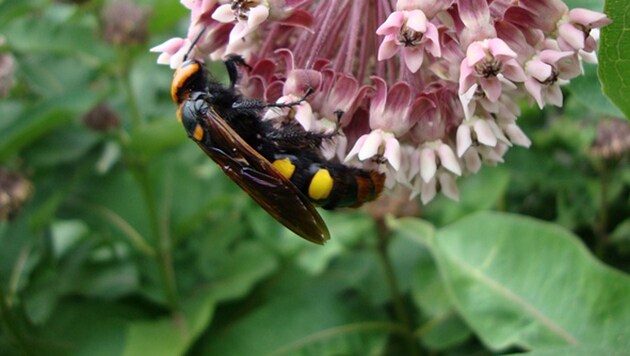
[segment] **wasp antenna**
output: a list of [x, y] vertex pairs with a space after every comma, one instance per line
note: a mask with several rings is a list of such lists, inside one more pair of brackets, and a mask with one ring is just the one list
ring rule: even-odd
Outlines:
[[183, 59], [185, 62], [188, 58], [188, 57], [197, 43], [198, 42], [205, 31], [205, 27], [204, 27], [195, 38], [191, 44], [190, 48], [189, 49], [185, 55]]

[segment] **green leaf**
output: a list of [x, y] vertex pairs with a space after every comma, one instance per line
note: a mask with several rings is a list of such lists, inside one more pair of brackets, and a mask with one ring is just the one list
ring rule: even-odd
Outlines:
[[630, 250], [630, 218], [626, 218], [626, 219], [616, 226], [610, 236], [610, 242], [618, 247], [618, 248], [626, 253]]
[[21, 113], [22, 117], [0, 133], [0, 160], [6, 158], [39, 139], [42, 136], [54, 130], [54, 129], [67, 124], [75, 118], [77, 112], [84, 112], [97, 103], [97, 95], [89, 91], [81, 89], [80, 91], [67, 93], [46, 100]]
[[346, 253], [350, 247], [359, 241], [376, 240], [375, 230], [373, 221], [363, 214], [344, 212], [341, 211], [334, 214], [329, 214], [323, 211], [323, 215], [331, 233], [331, 239], [326, 243], [325, 248], [311, 248], [314, 246], [305, 246], [301, 244], [304, 247], [300, 252], [297, 259], [299, 265], [313, 274], [318, 274], [323, 272], [330, 263], [337, 257]]
[[[604, 347], [596, 347], [585, 345], [574, 347], [559, 347], [547, 348], [526, 353], [527, 356], [582, 356], [605, 355], [617, 355], [621, 356], [626, 354], [625, 350], [620, 352], [620, 350], [603, 346]], [[517, 354], [510, 354], [513, 355], [523, 355], [523, 353], [519, 353]]]
[[564, 1], [570, 9], [579, 8], [585, 8], [596, 11], [601, 11], [603, 7], [603, 0], [566, 0]]
[[[601, 84], [597, 75], [596, 66], [591, 64], [586, 63], [584, 66], [585, 74], [571, 80], [568, 90], [573, 93], [581, 105], [582, 109], [586, 108], [587, 110], [592, 111], [598, 114], [619, 117], [623, 116], [620, 110], [610, 102], [610, 101], [602, 92]], [[575, 115], [574, 119], [579, 119], [582, 117]]]
[[214, 314], [215, 302], [210, 296], [210, 290], [200, 293], [194, 298], [185, 302], [184, 307], [188, 312], [174, 314], [172, 317], [166, 317], [156, 320], [137, 321], [129, 325], [123, 355], [140, 355], [144, 354], [151, 355], [182, 355], [190, 344], [198, 335]]
[[229, 264], [218, 265], [220, 278], [214, 281], [208, 288], [197, 288], [196, 293], [181, 304], [182, 314], [155, 320], [139, 321], [130, 324], [124, 355], [176, 355], [184, 353], [207, 326], [211, 320], [217, 303], [221, 301], [241, 297], [250, 291], [259, 280], [265, 277], [276, 268], [276, 261], [257, 245], [253, 243], [240, 245]]
[[630, 2], [623, 0], [606, 0], [605, 12], [613, 22], [602, 29], [602, 34], [599, 48], [599, 75], [601, 79], [604, 92], [611, 100], [628, 117], [630, 117], [630, 100], [627, 100], [627, 93], [630, 92], [630, 82], [628, 82], [630, 75], [630, 24], [628, 20], [630, 12]]
[[172, 148], [188, 140], [184, 130], [179, 122], [174, 118], [171, 120], [161, 120], [150, 123], [141, 127], [131, 135], [131, 142], [128, 148], [133, 152], [142, 154], [150, 157]]
[[213, 337], [205, 339], [200, 354], [217, 355], [263, 355], [270, 354], [283, 355], [308, 354], [319, 355], [342, 354], [360, 355], [381, 354], [387, 334], [396, 328], [389, 323], [377, 321], [366, 321], [366, 318], [376, 317], [380, 314], [371, 309], [360, 300], [350, 297], [336, 296], [324, 289], [310, 285], [305, 289], [293, 288], [289, 294], [277, 295], [272, 300], [240, 320], [234, 320], [231, 326], [215, 333]]
[[432, 350], [444, 350], [460, 344], [469, 338], [472, 334], [470, 329], [456, 313], [449, 313], [437, 318], [430, 320], [424, 327], [420, 329], [420, 338], [421, 342]]
[[[424, 254], [413, 268], [413, 276], [405, 279], [411, 282], [411, 296], [417, 308], [421, 310], [426, 319], [416, 332], [423, 344], [433, 350], [442, 350], [458, 344], [470, 337], [471, 331], [460, 318], [448, 296], [446, 288], [440, 277], [434, 261], [428, 256]], [[390, 227], [396, 231], [406, 240], [425, 246], [430, 245], [435, 233], [433, 226], [423, 221], [412, 218], [401, 219], [388, 221]], [[427, 251], [422, 247], [416, 247], [415, 251]], [[408, 251], [414, 250], [413, 246], [407, 246]], [[395, 255], [392, 260], [396, 261]]]
[[10, 46], [17, 52], [70, 54], [74, 56], [82, 56], [92, 62], [99, 62], [104, 57], [110, 58], [112, 52], [100, 42], [96, 41], [94, 34], [95, 27], [95, 23], [89, 26], [72, 22], [60, 21], [54, 21], [48, 18], [33, 16], [19, 18], [12, 22], [7, 26], [5, 34], [10, 41]]
[[[49, 323], [42, 328], [50, 340], [48, 342], [57, 349], [51, 354], [66, 355], [120, 355], [124, 346], [128, 320], [134, 320], [141, 315], [139, 311], [126, 306], [116, 304], [100, 302], [94, 299], [92, 300], [68, 300], [59, 307]], [[47, 349], [48, 354], [51, 349]]]
[[452, 300], [467, 323], [488, 347], [498, 350], [516, 346], [534, 350], [554, 346], [600, 346], [620, 350], [628, 350], [630, 342], [630, 278], [604, 265], [594, 258], [573, 234], [557, 226], [527, 218], [497, 213], [478, 213], [438, 231], [432, 249]]
[[97, 144], [101, 139], [98, 135], [84, 128], [67, 125], [52, 131], [47, 135], [38, 140], [36, 144], [26, 148], [25, 154], [30, 165], [40, 168], [76, 162]]
[[435, 231], [435, 227], [428, 222], [419, 219], [411, 218], [394, 219], [390, 217], [387, 221], [388, 227], [396, 231], [406, 237], [420, 244], [425, 247], [430, 247], [433, 242]]

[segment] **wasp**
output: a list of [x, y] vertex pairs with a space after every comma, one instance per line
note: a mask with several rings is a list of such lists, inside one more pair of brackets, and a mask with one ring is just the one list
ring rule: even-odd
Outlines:
[[172, 99], [178, 106], [177, 115], [188, 135], [225, 173], [275, 219], [304, 239], [321, 245], [331, 237], [327, 227], [313, 204], [329, 209], [340, 207], [355, 207], [376, 198], [383, 190], [384, 176], [377, 172], [364, 170], [325, 160], [319, 152], [320, 144], [330, 136], [306, 131], [299, 126], [289, 124], [278, 127], [262, 119], [262, 110], [271, 107], [289, 107], [299, 104], [306, 96], [298, 101], [284, 104], [270, 104], [243, 97], [235, 88], [238, 77], [237, 65], [246, 65], [242, 58], [234, 56], [225, 61], [230, 83], [227, 87], [211, 79], [201, 62], [194, 60], [187, 60], [175, 71], [171, 88]]

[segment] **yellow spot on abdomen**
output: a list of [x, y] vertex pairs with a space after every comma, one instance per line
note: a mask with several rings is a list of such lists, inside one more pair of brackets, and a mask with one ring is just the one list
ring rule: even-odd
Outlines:
[[329, 195], [333, 188], [334, 182], [328, 170], [324, 169], [319, 169], [314, 175], [311, 180], [308, 190], [308, 194], [311, 199], [315, 200], [319, 200], [326, 199]]
[[275, 160], [272, 164], [276, 170], [282, 174], [286, 179], [291, 179], [294, 173], [296, 168], [290, 160], [289, 158], [282, 158], [284, 159]]

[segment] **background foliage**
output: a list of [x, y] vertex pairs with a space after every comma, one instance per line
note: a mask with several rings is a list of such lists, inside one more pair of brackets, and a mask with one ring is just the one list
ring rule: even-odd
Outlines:
[[[175, 0], [137, 1], [148, 10], [148, 38], [133, 44], [107, 42], [102, 1], [67, 2], [40, 0], [0, 0], [0, 33], [7, 38], [0, 51], [16, 57], [16, 84], [0, 103], [0, 159], [2, 168], [20, 173], [33, 187], [33, 195], [10, 221], [0, 223], [0, 354], [150, 355], [201, 354], [241, 355], [264, 354], [474, 354], [533, 352], [539, 354], [615, 354], [630, 349], [630, 177], [627, 153], [606, 159], [593, 148], [599, 125], [622, 113], [603, 96], [594, 66], [566, 89], [565, 108], [541, 111], [524, 107], [523, 128], [533, 141], [532, 149], [511, 149], [504, 164], [460, 181], [461, 203], [439, 199], [421, 211], [420, 217], [375, 219], [360, 211], [322, 212], [334, 238], [323, 248], [306, 243], [279, 225], [233, 184], [187, 138], [174, 117], [175, 109], [168, 95], [172, 71], [157, 64], [147, 48], [171, 37], [185, 34], [186, 10]], [[628, 75], [627, 3], [611, 0], [605, 9], [615, 23], [603, 31], [600, 73], [610, 98], [627, 114], [625, 79]], [[600, 1], [567, 1], [568, 4], [602, 10]]]

